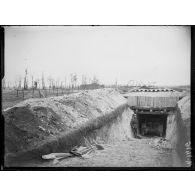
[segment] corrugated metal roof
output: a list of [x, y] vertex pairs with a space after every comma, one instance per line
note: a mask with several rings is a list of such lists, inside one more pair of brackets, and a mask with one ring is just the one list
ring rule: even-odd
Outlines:
[[164, 89], [158, 88], [154, 89], [156, 88], [147, 89], [141, 88], [140, 89], [136, 89], [131, 92], [176, 92], [176, 91], [172, 89], [162, 88]]
[[136, 89], [136, 88], [132, 90], [128, 93], [124, 94], [125, 97], [132, 96], [142, 96], [159, 97], [171, 97], [176, 96], [181, 97], [182, 95], [182, 93], [172, 89], [168, 88], [162, 88], [146, 87], [142, 86], [144, 87], [140, 87]]

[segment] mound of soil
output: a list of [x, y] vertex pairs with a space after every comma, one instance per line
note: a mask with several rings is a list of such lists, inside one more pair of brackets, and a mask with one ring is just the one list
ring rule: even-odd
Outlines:
[[60, 136], [60, 134], [73, 131], [79, 127], [80, 125], [84, 124], [91, 119], [94, 119], [104, 114], [108, 113], [112, 111], [122, 104], [126, 103], [126, 99], [121, 96], [118, 92], [112, 89], [100, 89], [96, 90], [83, 91], [78, 93], [67, 95], [62, 96], [39, 99], [29, 99], [19, 103], [13, 107], [4, 110], [3, 113], [5, 120], [5, 153], [6, 155], [25, 151], [33, 149], [46, 142], [51, 138], [56, 138], [54, 137]]

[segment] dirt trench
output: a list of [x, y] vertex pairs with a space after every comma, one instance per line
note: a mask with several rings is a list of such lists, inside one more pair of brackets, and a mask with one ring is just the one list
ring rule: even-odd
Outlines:
[[27, 167], [173, 167], [172, 151], [166, 148], [156, 147], [155, 142], [159, 142], [159, 138], [150, 138], [136, 139], [132, 138], [131, 140], [121, 141], [117, 141], [113, 144], [108, 144], [100, 142], [104, 149], [102, 150], [96, 150], [89, 155], [82, 158], [76, 157], [64, 159], [59, 161], [47, 160], [41, 162], [33, 161], [26, 163], [20, 165]]
[[[127, 121], [125, 128], [129, 129], [131, 133], [129, 137], [123, 137], [124, 139], [114, 139], [109, 142], [109, 140], [104, 140], [102, 143], [100, 138], [100, 142], [105, 149], [100, 151], [97, 150], [85, 158], [72, 158], [60, 161], [56, 163], [50, 162], [49, 166], [60, 167], [189, 167], [190, 165], [189, 160], [190, 162], [189, 156], [187, 159], [186, 152], [186, 143], [190, 143], [190, 122], [189, 124], [190, 116], [190, 105], [189, 103], [190, 99], [191, 98], [187, 97], [177, 104], [175, 111], [170, 111], [166, 119], [166, 131], [163, 137], [159, 136], [139, 136], [139, 139], [136, 139]], [[130, 113], [124, 113], [120, 120], [116, 121], [112, 124], [114, 126], [109, 130], [111, 131], [115, 130], [117, 133], [125, 131], [120, 126], [125, 123], [123, 119], [129, 115], [132, 120], [133, 111], [130, 111]], [[101, 128], [99, 132], [105, 133]], [[107, 132], [109, 127], [105, 127]], [[109, 137], [114, 138], [115, 136], [112, 135]], [[116, 134], [116, 138], [120, 137]]]
[[[182, 126], [180, 115], [179, 111], [174, 112], [168, 117], [167, 126], [167, 132], [168, 130], [167, 136], [163, 138], [156, 136], [142, 136], [141, 139], [135, 139], [133, 135], [129, 138], [125, 139], [118, 139], [109, 141], [105, 141], [99, 140], [99, 143], [103, 146], [104, 150], [97, 150], [88, 156], [84, 158], [71, 158], [60, 161], [56, 163], [52, 162], [52, 161], [47, 164], [42, 164], [42, 166], [63, 167], [187, 167], [190, 165], [186, 163], [186, 157], [185, 153], [186, 149], [185, 144], [188, 140], [185, 136], [186, 127]], [[119, 130], [120, 124], [118, 127], [115, 123], [114, 128]]]
[[[8, 164], [8, 166], [15, 166], [46, 167], [50, 166], [75, 167], [163, 167], [169, 167], [186, 166], [185, 149], [185, 143], [189, 140], [186, 135], [189, 133], [189, 125], [187, 129], [184, 120], [183, 113], [186, 113], [186, 106], [182, 107], [178, 104], [177, 112], [171, 113], [167, 119], [167, 127], [166, 140], [161, 139], [161, 137], [141, 137], [141, 139], [135, 139], [130, 123], [134, 112], [125, 104], [126, 100], [119, 95], [116, 91], [110, 90], [98, 91], [94, 92], [88, 92], [71, 96], [61, 97], [50, 99], [32, 101], [32, 100], [10, 109], [6, 113], [7, 130], [6, 134], [7, 138], [6, 147], [7, 153], [18, 154], [18, 150], [26, 156], [32, 157], [26, 161], [19, 154], [20, 162]], [[56, 163], [52, 161], [45, 161], [40, 159], [42, 155], [54, 152], [68, 152], [73, 147], [77, 145], [84, 145], [83, 138], [85, 137], [90, 143], [94, 140], [103, 146], [104, 150], [96, 150], [86, 158], [80, 158], [76, 157], [63, 160]], [[189, 121], [189, 115], [184, 119]], [[44, 143], [40, 147], [39, 143]], [[40, 158], [36, 159], [37, 155]], [[81, 127], [76, 129], [75, 127]]]
[[[188, 140], [185, 133], [186, 129], [182, 124], [182, 120], [178, 109], [175, 113], [171, 113], [167, 121], [167, 136], [164, 138], [156, 136], [148, 137], [150, 136], [142, 136], [141, 139], [137, 139], [132, 136], [128, 139], [118, 140], [113, 140], [113, 142], [106, 142], [108, 141], [101, 142], [101, 139], [99, 142], [103, 146], [104, 150], [96, 151], [88, 156], [84, 158], [71, 158], [60, 161], [56, 163], [52, 162], [52, 161], [47, 164], [41, 166], [64, 167], [187, 167], [190, 165], [186, 163], [186, 158], [185, 153], [186, 149], [185, 144]], [[116, 130], [119, 127], [115, 126]]]

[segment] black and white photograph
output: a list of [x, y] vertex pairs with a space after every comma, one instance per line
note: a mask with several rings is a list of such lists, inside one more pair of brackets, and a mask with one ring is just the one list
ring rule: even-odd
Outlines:
[[138, 170], [144, 168], [150, 169], [155, 168], [192, 168], [191, 153], [191, 26], [149, 26], [91, 25], [81, 26], [77, 25], [59, 26], [53, 26], [1, 26], [4, 33], [4, 76], [2, 80], [2, 113], [4, 120], [4, 160], [3, 164], [4, 168], [20, 167], [19, 168], [58, 169], [105, 170], [124, 169]]

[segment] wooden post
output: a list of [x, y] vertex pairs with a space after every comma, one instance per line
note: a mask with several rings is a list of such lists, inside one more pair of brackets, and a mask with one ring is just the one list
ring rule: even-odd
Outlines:
[[22, 90], [23, 94], [23, 100], [24, 98], [24, 89]]
[[40, 88], [39, 91], [39, 97], [41, 98]]
[[45, 97], [47, 97], [47, 89], [45, 89]]
[[138, 104], [138, 95], [136, 100], [137, 100], [136, 106], [140, 106]]
[[32, 96], [34, 99], [34, 86], [32, 92]]
[[18, 96], [18, 89], [17, 91], [17, 98]]
[[57, 97], [58, 95], [58, 87], [57, 89]]

